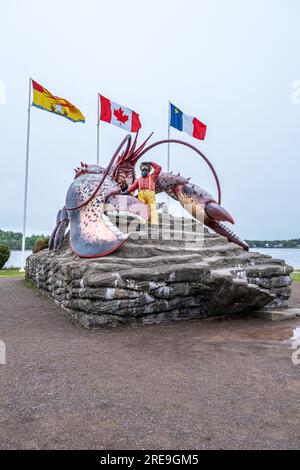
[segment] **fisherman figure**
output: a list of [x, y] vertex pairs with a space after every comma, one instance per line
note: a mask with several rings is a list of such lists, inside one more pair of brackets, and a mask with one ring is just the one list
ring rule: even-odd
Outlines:
[[[142, 176], [134, 181], [134, 183], [127, 188], [128, 193], [132, 193], [138, 188], [138, 199], [149, 207], [150, 213], [150, 224], [157, 224], [158, 222], [157, 218], [156, 199], [155, 191], [156, 183], [158, 177], [161, 171], [161, 166], [156, 163], [152, 162], [142, 162], [140, 166], [141, 174]], [[151, 169], [154, 171], [151, 174]]]

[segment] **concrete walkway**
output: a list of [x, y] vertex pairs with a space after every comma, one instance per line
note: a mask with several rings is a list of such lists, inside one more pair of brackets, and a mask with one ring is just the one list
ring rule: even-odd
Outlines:
[[290, 339], [294, 327], [300, 327], [300, 319], [274, 323], [251, 319], [206, 322], [196, 321], [137, 328], [122, 327], [114, 330], [85, 330], [71, 322], [64, 312], [35, 290], [25, 287], [21, 279], [0, 279], [0, 339], [7, 343], [7, 365], [0, 365], [0, 449], [64, 449], [69, 448], [110, 449], [189, 448], [194, 449], [265, 448], [288, 449], [300, 449], [300, 367], [292, 364]]

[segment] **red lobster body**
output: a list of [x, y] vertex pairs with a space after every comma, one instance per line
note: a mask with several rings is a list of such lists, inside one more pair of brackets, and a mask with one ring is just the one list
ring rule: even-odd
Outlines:
[[[207, 192], [180, 175], [162, 172], [156, 182], [156, 192], [164, 192], [177, 201], [194, 217], [204, 222], [206, 226], [247, 250], [249, 246], [230, 230], [223, 222], [234, 223], [233, 218], [220, 204], [221, 198], [221, 193], [219, 181], [215, 171], [208, 159], [195, 147], [186, 142], [177, 140], [168, 140], [160, 141], [146, 147], [147, 142], [151, 136], [137, 149], [137, 134], [132, 146], [130, 134], [122, 142], [116, 151], [107, 168], [81, 163], [81, 167], [76, 169], [75, 178], [68, 191], [64, 208], [58, 213], [56, 226], [50, 238], [49, 249], [59, 249], [62, 245], [65, 231], [70, 221], [70, 243], [74, 252], [80, 256], [90, 258], [105, 256], [116, 250], [125, 242], [127, 235], [123, 233], [112, 222], [108, 216], [120, 214], [148, 222], [149, 215], [147, 207], [131, 195], [120, 195], [121, 189], [132, 184], [136, 177], [135, 172], [135, 166], [139, 158], [152, 148], [168, 142], [172, 142], [189, 147], [201, 156], [208, 164], [213, 172], [218, 187], [218, 202]], [[120, 152], [126, 143], [126, 148], [120, 155]]]

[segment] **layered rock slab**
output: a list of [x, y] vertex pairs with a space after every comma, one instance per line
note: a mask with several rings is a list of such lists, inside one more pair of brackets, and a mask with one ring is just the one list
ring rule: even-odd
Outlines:
[[67, 235], [61, 251], [51, 252], [44, 250], [28, 257], [26, 267], [26, 277], [70, 313], [70, 315], [85, 327], [92, 327], [130, 323], [135, 324], [155, 323], [170, 320], [201, 318], [246, 313], [262, 308], [284, 308], [288, 306], [288, 301], [291, 291], [291, 282], [290, 274], [293, 269], [282, 260], [258, 253], [246, 252], [237, 245], [229, 242], [223, 237], [207, 231], [197, 222], [182, 218], [160, 216], [157, 228], [140, 226], [137, 233], [130, 223], [131, 232], [127, 241], [119, 250], [106, 257], [95, 259], [83, 259], [73, 254], [69, 247]]

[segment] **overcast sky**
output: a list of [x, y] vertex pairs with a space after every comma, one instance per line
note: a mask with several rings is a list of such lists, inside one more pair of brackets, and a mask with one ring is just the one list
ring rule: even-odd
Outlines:
[[[300, 76], [299, 46], [300, 42], [300, 4], [298, 0], [154, 0], [148, 1], [54, 0], [50, 1], [24, 0], [2, 0], [0, 19], [0, 141], [1, 175], [0, 228], [21, 231], [23, 199], [28, 90], [28, 80], [31, 76], [54, 94], [69, 100], [81, 110], [87, 119], [85, 124], [75, 124], [65, 119], [35, 108], [31, 111], [31, 138], [28, 207], [28, 233], [49, 233], [55, 224], [57, 210], [64, 204], [65, 195], [74, 174], [73, 169], [82, 161], [94, 163], [96, 159], [96, 128], [97, 92], [138, 112], [142, 122], [141, 139], [154, 130], [152, 141], [167, 137], [168, 99], [188, 114], [195, 115], [208, 125], [206, 141], [198, 141], [173, 129], [171, 137], [184, 139], [197, 145], [213, 162], [220, 177], [223, 194], [223, 204], [236, 220], [235, 231], [244, 238], [270, 239], [300, 237], [299, 185], [300, 165], [300, 106], [292, 102], [292, 85]], [[171, 147], [171, 166], [216, 196], [216, 189], [211, 175], [201, 160], [187, 149]], [[101, 122], [100, 129], [100, 160], [106, 165], [125, 133], [116, 127]], [[161, 147], [152, 151], [151, 158], [166, 167], [166, 147]]]

